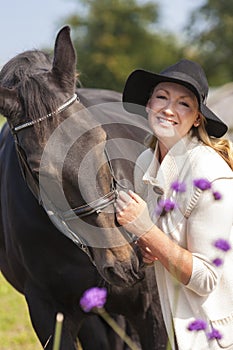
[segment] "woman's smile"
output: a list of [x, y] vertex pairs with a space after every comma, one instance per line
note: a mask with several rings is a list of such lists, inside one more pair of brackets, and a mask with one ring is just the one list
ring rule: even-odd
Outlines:
[[176, 121], [170, 118], [163, 117], [159, 116], [156, 117], [159, 123], [165, 126], [174, 126], [178, 124]]

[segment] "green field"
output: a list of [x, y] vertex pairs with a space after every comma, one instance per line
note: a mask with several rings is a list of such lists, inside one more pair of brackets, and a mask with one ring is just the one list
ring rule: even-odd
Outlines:
[[36, 337], [35, 333], [31, 325], [28, 312], [26, 303], [24, 297], [19, 293], [10, 285], [6, 281], [0, 272], [0, 350], [41, 350], [42, 348], [39, 342]]

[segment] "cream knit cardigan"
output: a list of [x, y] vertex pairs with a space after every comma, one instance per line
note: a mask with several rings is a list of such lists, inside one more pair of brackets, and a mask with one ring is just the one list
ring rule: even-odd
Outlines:
[[[220, 238], [229, 241], [233, 245], [233, 172], [223, 159], [212, 149], [204, 145], [196, 139], [188, 135], [176, 144], [168, 153], [160, 166], [156, 158], [157, 150], [153, 153], [150, 149], [145, 150], [138, 158], [135, 168], [135, 191], [147, 202], [150, 214], [156, 224], [178, 244], [193, 253], [193, 266], [192, 275], [188, 284], [184, 285], [175, 280], [158, 260], [155, 264], [155, 269], [164, 319], [172, 347], [174, 349], [173, 335], [175, 330], [179, 350], [233, 349], [233, 249], [227, 252], [220, 251], [212, 244]], [[173, 198], [178, 204], [178, 208], [164, 216], [157, 217], [154, 210], [160, 198]], [[211, 190], [202, 191], [193, 186], [193, 179], [204, 178], [210, 181], [213, 189], [222, 194], [222, 200], [214, 200]], [[187, 326], [196, 319], [206, 320], [207, 326], [206, 331], [188, 331]], [[171, 183], [177, 180], [185, 183], [187, 188], [185, 193], [174, 193], [170, 187]], [[218, 330], [223, 335], [221, 340], [209, 340], [206, 334], [211, 331], [212, 327]], [[218, 257], [224, 260], [224, 264], [217, 267], [211, 262]]]

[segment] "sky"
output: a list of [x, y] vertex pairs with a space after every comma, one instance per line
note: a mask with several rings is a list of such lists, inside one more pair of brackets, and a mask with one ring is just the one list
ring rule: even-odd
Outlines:
[[[64, 23], [64, 18], [78, 10], [78, 0], [0, 0], [1, 5], [0, 34], [1, 47], [0, 54], [0, 66], [6, 63], [9, 59], [26, 50], [39, 49], [46, 47], [52, 47], [57, 33]], [[161, 13], [162, 17], [161, 28], [165, 28], [179, 33], [187, 20], [190, 11], [196, 8], [204, 0], [156, 0], [155, 3], [161, 4]]]

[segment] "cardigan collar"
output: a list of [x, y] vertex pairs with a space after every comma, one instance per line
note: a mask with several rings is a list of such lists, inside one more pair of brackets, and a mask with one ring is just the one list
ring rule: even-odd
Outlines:
[[187, 134], [172, 147], [168, 152], [160, 165], [158, 158], [159, 153], [158, 144], [156, 146], [153, 156], [152, 160], [148, 168], [143, 177], [143, 182], [147, 184], [154, 186], [154, 191], [159, 194], [161, 194], [167, 191], [168, 187], [170, 188], [172, 181], [178, 180], [180, 174], [184, 165], [188, 166], [187, 162], [188, 162], [189, 151], [193, 149], [199, 142], [197, 138]]

